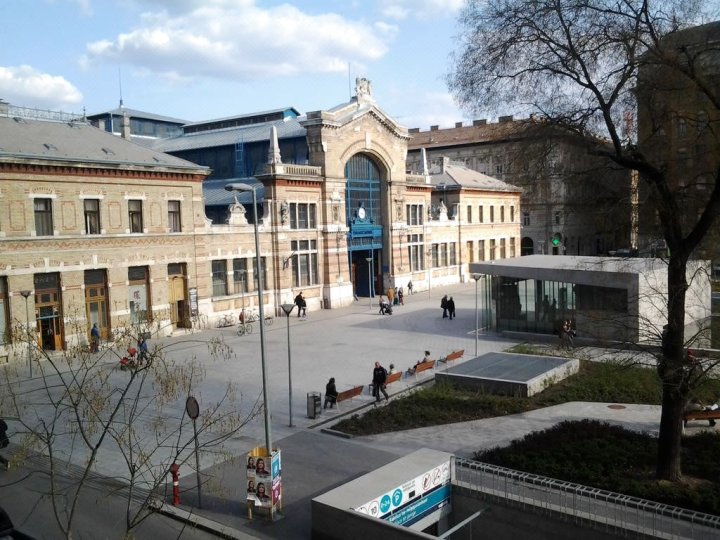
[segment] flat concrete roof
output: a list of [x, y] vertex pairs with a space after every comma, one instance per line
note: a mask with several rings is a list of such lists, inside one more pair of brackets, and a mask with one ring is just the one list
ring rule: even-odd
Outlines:
[[486, 274], [521, 279], [530, 279], [622, 288], [628, 288], [637, 283], [639, 275], [666, 275], [668, 265], [664, 260], [656, 258], [637, 258], [543, 255], [530, 255], [519, 257], [474, 263], [469, 264], [471, 273]]
[[452, 367], [446, 371], [450, 375], [516, 382], [528, 382], [548, 371], [556, 368], [568, 362], [567, 358], [558, 357], [491, 352]]

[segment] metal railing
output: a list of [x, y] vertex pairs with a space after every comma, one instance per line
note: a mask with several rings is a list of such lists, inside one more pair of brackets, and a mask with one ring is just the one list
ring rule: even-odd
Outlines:
[[461, 458], [454, 457], [452, 465], [453, 484], [458, 487], [482, 494], [483, 498], [489, 498], [513, 505], [560, 514], [577, 522], [594, 525], [599, 528], [611, 528], [664, 538], [716, 539], [720, 537], [720, 517], [603, 490]]
[[9, 104], [5, 102], [0, 102], [0, 116], [5, 116], [15, 118], [24, 118], [36, 120], [42, 120], [60, 122], [70, 122], [85, 121], [84, 114], [69, 113], [65, 112], [17, 106]]

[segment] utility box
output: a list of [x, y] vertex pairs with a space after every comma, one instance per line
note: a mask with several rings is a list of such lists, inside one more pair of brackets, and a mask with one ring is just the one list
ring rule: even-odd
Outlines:
[[321, 394], [318, 392], [308, 392], [307, 395], [307, 414], [308, 418], [314, 419], [320, 415], [321, 409]]

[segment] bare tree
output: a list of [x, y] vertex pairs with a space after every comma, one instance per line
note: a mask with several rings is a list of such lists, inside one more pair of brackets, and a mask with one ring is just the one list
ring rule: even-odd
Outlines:
[[[682, 167], [670, 167], [656, 156], [664, 154], [661, 139], [649, 140], [644, 131], [643, 105], [654, 97], [665, 100], [663, 106], [671, 110], [667, 95], [654, 85], [659, 79], [679, 81], [674, 91], [701, 96], [711, 119], [719, 119], [720, 97], [716, 81], [718, 51], [704, 42], [697, 48], [682, 45], [682, 31], [702, 21], [704, 2], [680, 0], [470, 0], [460, 18], [464, 33], [448, 79], [450, 87], [461, 104], [468, 108], [491, 110], [510, 104], [545, 119], [549, 125], [562, 127], [585, 142], [590, 153], [608, 157], [623, 168], [636, 172], [647, 195], [645, 202], [657, 216], [660, 231], [668, 247], [667, 328], [662, 334], [662, 350], [656, 366], [664, 387], [656, 474], [662, 479], [675, 480], [681, 478], [680, 447], [683, 411], [695, 374], [687, 369], [684, 336], [688, 262], [710, 231], [720, 209], [720, 169], [716, 156], [708, 155], [711, 172], [703, 176], [704, 195], [700, 207], [689, 215], [682, 206], [688, 183]], [[717, 140], [709, 152], [718, 152]]]
[[[243, 410], [234, 386], [230, 381], [221, 390], [212, 392], [217, 396], [213, 402], [202, 401], [202, 385], [205, 371], [213, 366], [194, 357], [175, 360], [177, 353], [172, 344], [151, 346], [145, 357], [122, 369], [120, 360], [137, 342], [142, 328], [131, 326], [115, 328], [114, 339], [95, 353], [83, 343], [50, 354], [37, 347], [33, 336], [16, 323], [13, 339], [14, 346], [24, 351], [28, 347], [36, 376], [28, 380], [24, 362], [11, 365], [3, 369], [0, 387], [0, 415], [15, 418], [19, 427], [15, 436], [22, 449], [12, 458], [18, 461], [35, 452], [46, 456], [48, 482], [46, 496], [50, 499], [57, 525], [67, 539], [72, 537], [82, 495], [98, 477], [111, 480], [125, 499], [125, 536], [130, 537], [134, 529], [151, 514], [151, 499], [162, 496], [171, 464], [194, 463], [195, 440], [192, 425], [185, 412], [185, 399], [193, 393], [200, 399], [201, 413], [196, 423], [199, 451], [204, 458], [214, 462], [230, 456], [224, 444], [260, 412], [259, 396], [250, 401]], [[234, 357], [232, 349], [217, 339], [203, 341], [183, 341], [184, 348], [201, 342], [210, 349], [210, 357], [219, 362]], [[84, 335], [85, 318], [72, 317], [65, 327]], [[106, 468], [108, 462], [122, 465], [109, 473]]]

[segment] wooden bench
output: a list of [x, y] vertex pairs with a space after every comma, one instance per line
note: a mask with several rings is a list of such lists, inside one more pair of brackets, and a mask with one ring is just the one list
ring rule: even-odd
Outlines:
[[339, 410], [339, 404], [343, 401], [350, 400], [354, 397], [359, 396], [363, 393], [364, 386], [360, 385], [344, 391], [338, 393], [337, 397], [335, 402]]
[[708, 410], [686, 411], [683, 414], [683, 427], [687, 426], [688, 421], [693, 420], [708, 420], [710, 423], [710, 425], [714, 425], [714, 421], [720, 419], [720, 408], [713, 410]]
[[427, 370], [433, 369], [435, 365], [435, 360], [429, 360], [420, 363], [413, 367], [413, 374], [417, 377], [418, 374], [423, 372]]
[[[399, 371], [388, 375], [386, 379], [385, 385], [387, 386], [393, 383], [401, 380], [402, 378], [403, 372]], [[373, 383], [368, 384], [368, 389], [370, 393], [371, 394], [372, 394], [373, 388]]]
[[452, 361], [460, 359], [464, 354], [464, 349], [462, 350], [454, 351], [449, 354], [444, 358], [440, 358], [437, 362], [444, 363], [448, 363]]

